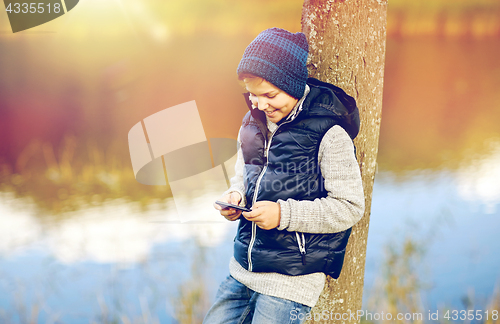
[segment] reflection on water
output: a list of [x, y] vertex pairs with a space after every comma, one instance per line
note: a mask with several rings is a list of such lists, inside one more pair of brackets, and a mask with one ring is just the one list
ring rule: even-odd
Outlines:
[[473, 157], [469, 163], [464, 163], [464, 166], [459, 169], [458, 176], [458, 188], [461, 198], [470, 202], [484, 204], [485, 208], [485, 213], [492, 214], [497, 211], [497, 206], [500, 202], [500, 141], [490, 142], [488, 146], [488, 154]]
[[497, 252], [500, 248], [500, 242], [496, 239], [500, 225], [500, 211], [496, 208], [500, 200], [486, 204], [463, 195], [463, 188], [475, 189], [463, 182], [463, 172], [443, 172], [431, 174], [427, 172], [415, 173], [402, 181], [390, 173], [380, 173], [375, 183], [367, 255], [365, 281], [367, 290], [365, 301], [369, 298], [372, 286], [381, 278], [384, 259], [384, 250], [390, 247], [399, 250], [403, 242], [408, 239], [414, 240], [424, 252], [416, 268], [412, 270], [424, 285], [421, 289], [425, 309], [435, 309], [439, 307], [463, 307], [462, 300], [472, 292], [476, 295], [475, 307], [483, 307], [493, 294], [495, 286], [500, 284], [500, 259]]
[[[194, 224], [179, 224], [175, 210], [158, 205], [145, 212], [137, 205], [115, 200], [102, 206], [81, 210], [61, 219], [41, 220], [36, 217], [36, 209], [24, 208], [26, 202], [3, 195], [0, 204], [0, 248], [1, 254], [0, 309], [9, 310], [12, 320], [18, 310], [16, 303], [26, 308], [42, 307], [39, 317], [42, 322], [55, 316], [65, 323], [88, 323], [89, 318], [109, 320], [114, 317], [138, 318], [146, 312], [163, 323], [175, 323], [174, 318], [192, 307], [191, 302], [199, 306], [197, 312], [204, 312], [210, 304], [217, 286], [228, 273], [228, 261], [232, 253], [232, 242], [236, 229], [237, 222]], [[472, 201], [469, 195], [464, 196], [463, 191], [475, 190], [475, 184], [466, 182], [476, 177], [465, 169], [454, 172], [415, 172], [402, 180], [391, 172], [379, 172], [375, 186], [366, 263], [366, 299], [370, 296], [371, 286], [380, 277], [385, 248], [390, 245], [396, 248], [409, 237], [420, 244], [425, 253], [416, 271], [425, 285], [422, 296], [425, 309], [436, 309], [445, 305], [459, 307], [463, 297], [474, 291], [477, 305], [484, 305], [498, 279], [500, 241], [496, 240], [500, 222], [498, 200]]]
[[384, 86], [383, 111], [378, 162], [381, 170], [401, 173], [418, 169], [446, 170], [459, 168], [463, 160], [475, 159], [478, 154], [489, 154], [488, 141], [500, 138], [500, 128], [498, 124], [500, 117], [500, 65], [500, 42], [496, 39], [474, 40], [426, 38], [388, 40]]
[[[215, 223], [199, 223], [181, 224], [175, 208], [166, 209], [161, 206], [150, 206], [149, 211], [143, 212], [139, 205], [119, 200], [108, 202], [102, 206], [84, 209], [69, 214], [59, 220], [39, 219], [33, 210], [23, 207], [30, 205], [25, 201], [18, 199], [10, 199], [4, 193], [0, 201], [0, 250], [4, 255], [15, 254], [21, 254], [25, 251], [35, 248], [44, 250], [61, 263], [71, 263], [87, 261], [101, 263], [117, 263], [130, 264], [139, 263], [146, 259], [153, 246], [166, 242], [193, 240], [202, 247], [211, 247], [219, 245], [233, 224], [223, 221]], [[211, 210], [205, 209], [205, 214], [213, 214]]]
[[113, 322], [114, 316], [126, 319], [142, 318], [146, 314], [162, 323], [171, 323], [178, 310], [177, 298], [191, 282], [193, 276], [197, 275], [199, 287], [203, 281], [203, 293], [212, 295], [218, 283], [227, 275], [228, 261], [232, 251], [232, 240], [236, 222], [181, 224], [175, 209], [165, 209], [163, 205], [153, 206], [145, 213], [139, 205], [118, 200], [109, 202], [103, 205], [74, 212], [60, 219], [39, 218], [35, 215], [37, 210], [18, 206], [29, 206], [28, 202], [3, 194], [0, 200], [0, 275], [0, 323], [17, 323], [16, 317], [27, 316], [31, 309], [38, 309], [36, 317], [42, 323], [58, 320], [64, 323], [88, 323], [90, 319], [95, 319], [100, 323]]

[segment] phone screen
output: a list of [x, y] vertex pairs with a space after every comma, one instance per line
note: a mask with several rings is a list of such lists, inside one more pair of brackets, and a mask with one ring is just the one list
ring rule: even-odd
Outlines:
[[243, 207], [236, 205], [224, 202], [218, 201], [216, 201], [216, 204], [220, 205], [223, 209], [229, 208], [233, 208], [239, 210], [247, 212], [249, 212], [252, 210], [245, 207]]

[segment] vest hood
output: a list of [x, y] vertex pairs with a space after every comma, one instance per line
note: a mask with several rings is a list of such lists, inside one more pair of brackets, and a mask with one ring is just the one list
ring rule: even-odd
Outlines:
[[[314, 78], [309, 78], [307, 82], [310, 88], [310, 92], [302, 104], [302, 111], [296, 117], [302, 118], [307, 116], [314, 117], [335, 118], [337, 122], [349, 135], [353, 139], [358, 135], [360, 127], [359, 111], [353, 98], [345, 93], [345, 91], [338, 87], [328, 83], [320, 81]], [[244, 95], [245, 99], [252, 116], [257, 120], [261, 122], [259, 126], [265, 135], [267, 130], [265, 113], [257, 109], [253, 109], [250, 101], [248, 95]]]

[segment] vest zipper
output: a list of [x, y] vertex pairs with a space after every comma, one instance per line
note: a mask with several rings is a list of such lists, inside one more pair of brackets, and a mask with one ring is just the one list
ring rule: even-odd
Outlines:
[[[301, 254], [302, 260], [302, 264], [305, 265], [306, 265], [306, 261], [305, 257], [306, 255], [305, 240], [304, 233], [301, 233], [301, 238], [298, 233], [299, 232], [295, 232], [297, 239], [299, 249]], [[302, 242], [301, 240], [302, 237]]]
[[[287, 123], [291, 121], [291, 120], [284, 122], [278, 126], [270, 136], [269, 141], [265, 140], [265, 147], [264, 156], [266, 160], [264, 167], [259, 176], [257, 180], [253, 197], [252, 201], [252, 205], [254, 205], [256, 201], [259, 187], [262, 178], [265, 173], [268, 166], [268, 154], [273, 136], [282, 125]], [[248, 249], [248, 271], [252, 271], [253, 267], [251, 259], [251, 251], [255, 242], [257, 226], [253, 221], [252, 224], [252, 234]]]

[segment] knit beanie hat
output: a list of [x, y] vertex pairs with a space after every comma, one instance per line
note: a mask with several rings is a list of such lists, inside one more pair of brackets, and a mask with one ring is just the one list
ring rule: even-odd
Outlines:
[[295, 34], [280, 28], [270, 28], [262, 32], [248, 45], [238, 66], [237, 70], [237, 74], [248, 73], [262, 78], [294, 97], [299, 99], [303, 96], [308, 76], [306, 64], [308, 53], [308, 45], [307, 40], [304, 34], [299, 32]]

